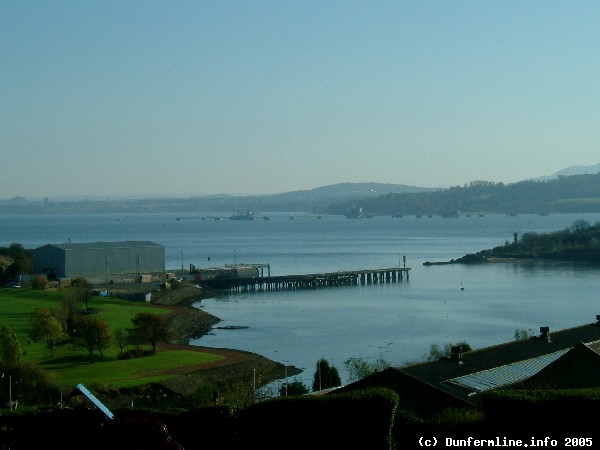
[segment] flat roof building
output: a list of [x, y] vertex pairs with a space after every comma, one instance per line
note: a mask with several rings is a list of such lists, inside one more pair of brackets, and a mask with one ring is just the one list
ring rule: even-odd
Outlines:
[[56, 244], [48, 244], [34, 249], [33, 254], [34, 273], [46, 275], [49, 279], [56, 280], [63, 278], [72, 278], [83, 277], [89, 281], [98, 283], [115, 281], [121, 281], [130, 277], [138, 277], [142, 274], [155, 274], [163, 277], [165, 270], [165, 247], [150, 241], [123, 241], [121, 242], [66, 243]]

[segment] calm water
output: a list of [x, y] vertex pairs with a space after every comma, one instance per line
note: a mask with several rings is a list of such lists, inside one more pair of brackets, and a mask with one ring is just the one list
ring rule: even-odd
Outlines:
[[[216, 299], [204, 300], [198, 306], [222, 319], [220, 326], [232, 325], [249, 327], [236, 330], [216, 330], [193, 344], [247, 350], [306, 370], [298, 378], [310, 386], [317, 359], [325, 358], [338, 368], [344, 382], [347, 376], [343, 362], [350, 357], [360, 357], [370, 361], [383, 358], [393, 364], [422, 359], [432, 344], [466, 340], [474, 349], [512, 340], [516, 329], [532, 329], [536, 334], [542, 325], [554, 330], [593, 322], [599, 313], [600, 268], [582, 265], [562, 264], [500, 264], [481, 266], [448, 265], [424, 267], [424, 261], [443, 261], [502, 244], [513, 239], [513, 232], [550, 232], [566, 228], [579, 218], [599, 223], [600, 214], [528, 215], [509, 216], [497, 215], [451, 218], [406, 216], [402, 218], [380, 217], [352, 221], [340, 216], [325, 216], [321, 219], [298, 215], [292, 221], [289, 214], [271, 215], [272, 220], [230, 221], [227, 213], [154, 214], [30, 215], [0, 215], [0, 247], [16, 242], [30, 249], [47, 243], [126, 240], [150, 240], [166, 246], [166, 268], [215, 267], [233, 263], [269, 263], [272, 275], [295, 274], [399, 266], [405, 255], [411, 278], [398, 283], [301, 291], [233, 294]], [[222, 215], [224, 220], [202, 219]]]

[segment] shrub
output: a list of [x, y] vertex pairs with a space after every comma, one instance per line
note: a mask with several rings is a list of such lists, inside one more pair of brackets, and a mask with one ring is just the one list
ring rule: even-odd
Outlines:
[[48, 285], [48, 281], [45, 276], [40, 275], [36, 275], [34, 279], [32, 281], [32, 288], [36, 290], [45, 290]]
[[153, 356], [153, 352], [151, 350], [147, 350], [141, 349], [135, 348], [137, 349], [132, 349], [125, 352], [119, 354], [118, 357], [119, 360], [132, 359], [149, 356]]

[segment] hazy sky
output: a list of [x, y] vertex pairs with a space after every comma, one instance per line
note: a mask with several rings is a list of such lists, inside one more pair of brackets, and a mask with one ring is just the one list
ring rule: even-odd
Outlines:
[[0, 198], [78, 195], [97, 196], [164, 194], [179, 196], [214, 194], [266, 194], [308, 189], [343, 182], [382, 182], [428, 187], [455, 186], [478, 180], [509, 183], [552, 173], [572, 165], [590, 165], [600, 163], [600, 1], [465, 1], [386, 1], [120, 0], [26, 1], [0, 0]]

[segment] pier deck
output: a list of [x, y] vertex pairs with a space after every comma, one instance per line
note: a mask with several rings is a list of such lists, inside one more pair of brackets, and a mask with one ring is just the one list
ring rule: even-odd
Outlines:
[[310, 289], [328, 287], [401, 282], [405, 277], [408, 282], [410, 268], [402, 267], [380, 269], [369, 269], [298, 275], [270, 276], [264, 276], [244, 278], [219, 278], [204, 280], [198, 283], [217, 289], [228, 289], [235, 292], [250, 291], [268, 291]]

